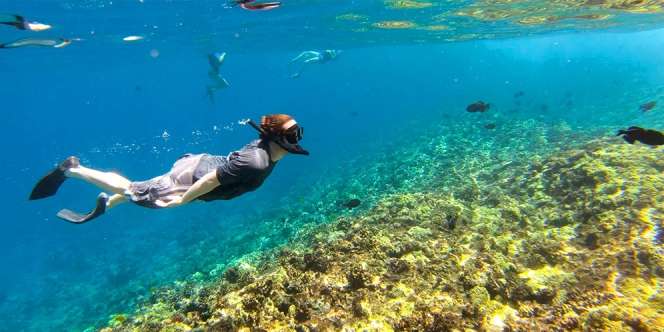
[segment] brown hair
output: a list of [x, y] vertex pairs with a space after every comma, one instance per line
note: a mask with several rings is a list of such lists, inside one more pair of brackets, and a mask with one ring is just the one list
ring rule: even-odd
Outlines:
[[261, 121], [260, 126], [266, 133], [274, 135], [281, 135], [285, 133], [283, 126], [288, 121], [292, 120], [292, 117], [286, 114], [273, 114], [269, 115], [261, 116]]

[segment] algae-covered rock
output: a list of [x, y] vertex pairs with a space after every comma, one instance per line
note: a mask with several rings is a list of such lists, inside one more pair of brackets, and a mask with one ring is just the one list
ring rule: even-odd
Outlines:
[[529, 269], [522, 272], [518, 275], [524, 283], [528, 296], [528, 298], [540, 303], [550, 303], [552, 299], [562, 292], [566, 291], [567, 286], [572, 284], [573, 275], [560, 269], [559, 267], [553, 267], [547, 265], [538, 269]]

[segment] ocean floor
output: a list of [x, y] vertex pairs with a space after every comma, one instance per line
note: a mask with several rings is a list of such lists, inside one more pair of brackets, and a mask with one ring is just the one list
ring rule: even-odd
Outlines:
[[[484, 129], [483, 124], [469, 125], [467, 121], [446, 121], [445, 125], [433, 126], [406, 144], [395, 144], [367, 157], [372, 167], [331, 169], [337, 180], [325, 180], [314, 193], [273, 213], [273, 221], [261, 223], [247, 234], [263, 234], [262, 240], [278, 238], [273, 247], [254, 252], [208, 272], [198, 272], [187, 280], [154, 290], [135, 312], [113, 314], [103, 331], [237, 331], [310, 331], [343, 330], [351, 331], [532, 330], [619, 330], [658, 331], [664, 329], [664, 296], [659, 289], [664, 277], [662, 222], [664, 218], [664, 161], [661, 149], [625, 144], [621, 139], [605, 135], [606, 130], [576, 132], [567, 125], [526, 120], [500, 124], [499, 130]], [[342, 206], [348, 199], [359, 199], [361, 204], [352, 210]], [[362, 157], [349, 163], [363, 164]]]

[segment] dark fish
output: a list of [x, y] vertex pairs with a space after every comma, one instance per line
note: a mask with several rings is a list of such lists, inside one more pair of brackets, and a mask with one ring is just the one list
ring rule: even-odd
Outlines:
[[240, 278], [241, 277], [240, 273], [236, 268], [232, 267], [230, 267], [225, 271], [223, 275], [225, 279], [231, 283], [233, 283], [237, 282]]
[[587, 247], [592, 250], [597, 249], [598, 247], [598, 241], [599, 239], [597, 235], [593, 233], [587, 235], [584, 242], [585, 242], [586, 247]]
[[542, 112], [548, 112], [548, 106], [544, 104], [543, 104], [539, 106], [541, 107], [540, 108]]
[[489, 129], [494, 129], [496, 128], [496, 124], [492, 123], [487, 123], [489, 124], [485, 124], [484, 127], [484, 128]]
[[466, 111], [469, 112], [483, 112], [487, 111], [490, 107], [490, 104], [486, 103], [482, 101], [478, 101], [476, 102], [471, 104], [467, 106]]
[[655, 101], [650, 101], [639, 106], [639, 109], [643, 112], [647, 112], [653, 109], [654, 109], [657, 104], [657, 102]]
[[350, 111], [350, 115], [354, 117], [358, 116], [360, 114], [356, 111], [352, 111], [351, 113]]
[[522, 91], [518, 91], [514, 94], [514, 98], [519, 98], [525, 95], [526, 94]]
[[361, 201], [358, 199], [351, 199], [347, 201], [342, 203], [341, 205], [349, 209], [352, 209], [360, 205]]
[[632, 126], [625, 130], [618, 130], [617, 136], [622, 136], [625, 141], [632, 144], [636, 141], [649, 145], [653, 146], [664, 145], [664, 134], [659, 131]]
[[451, 231], [455, 229], [457, 222], [456, 218], [452, 216], [447, 216], [445, 222], [445, 226], [447, 229]]

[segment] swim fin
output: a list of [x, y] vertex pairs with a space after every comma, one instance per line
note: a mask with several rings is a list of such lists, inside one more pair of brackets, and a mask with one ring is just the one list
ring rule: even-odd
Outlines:
[[109, 197], [106, 193], [100, 193], [97, 199], [96, 205], [95, 209], [86, 214], [79, 214], [70, 210], [66, 209], [59, 210], [56, 216], [68, 222], [76, 224], [82, 224], [87, 222], [105, 213], [106, 207], [107, 202]]
[[9, 25], [21, 30], [26, 30], [26, 19], [19, 15], [15, 15], [11, 14], [7, 15], [2, 14], [1, 16], [0, 14], [0, 24]]
[[78, 158], [73, 156], [66, 159], [58, 166], [37, 182], [30, 195], [29, 200], [34, 200], [46, 198], [55, 195], [60, 186], [63, 184], [66, 179], [65, 172], [68, 169], [80, 165], [80, 162]]

